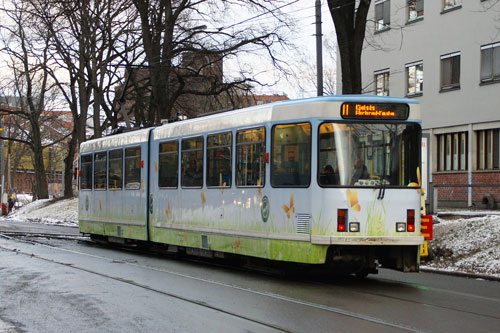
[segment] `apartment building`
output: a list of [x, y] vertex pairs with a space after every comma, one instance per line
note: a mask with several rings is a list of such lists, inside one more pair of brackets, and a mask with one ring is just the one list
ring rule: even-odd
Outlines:
[[428, 179], [437, 191], [440, 205], [485, 207], [495, 202], [498, 209], [500, 200], [500, 106], [500, 1], [496, 0], [373, 0], [368, 16], [367, 31], [362, 60], [363, 86], [366, 93], [414, 98], [421, 103], [424, 136], [428, 138], [429, 156], [427, 163], [429, 170]]

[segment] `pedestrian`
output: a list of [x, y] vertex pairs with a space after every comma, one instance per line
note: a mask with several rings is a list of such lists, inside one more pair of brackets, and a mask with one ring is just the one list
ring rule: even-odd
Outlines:
[[9, 196], [8, 203], [8, 210], [9, 214], [11, 212], [13, 207], [14, 207], [14, 200], [10, 197]]

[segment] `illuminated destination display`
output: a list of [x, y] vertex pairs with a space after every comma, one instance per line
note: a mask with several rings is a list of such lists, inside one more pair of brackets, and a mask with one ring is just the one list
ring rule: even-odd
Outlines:
[[341, 114], [342, 118], [347, 119], [377, 120], [387, 119], [396, 120], [406, 120], [409, 115], [409, 108], [407, 104], [379, 103], [363, 103], [349, 102], [347, 103], [343, 103], [341, 107]]

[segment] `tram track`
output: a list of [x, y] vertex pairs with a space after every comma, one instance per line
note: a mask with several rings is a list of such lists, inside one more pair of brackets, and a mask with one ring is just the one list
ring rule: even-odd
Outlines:
[[[278, 301], [289, 303], [311, 309], [323, 311], [367, 322], [385, 327], [414, 332], [420, 330], [414, 327], [398, 323], [394, 323], [383, 319], [346, 310], [340, 308], [307, 301], [287, 296], [240, 286], [228, 283], [200, 277], [167, 269], [140, 264], [124, 260], [119, 260], [104, 256], [92, 254], [51, 245], [45, 243], [35, 239], [42, 238], [75, 241], [94, 244], [87, 237], [45, 233], [11, 232], [1, 232], [0, 237], [8, 239], [13, 239], [30, 244], [34, 244], [60, 251], [72, 253], [76, 255], [85, 256], [116, 263], [133, 266], [141, 269], [154, 271], [217, 286], [272, 299]], [[16, 253], [60, 265], [77, 270], [92, 274], [136, 287], [216, 311], [272, 329], [284, 332], [294, 332], [294, 330], [280, 326], [254, 318], [217, 306], [209, 304], [203, 301], [163, 290], [139, 283], [135, 281], [112, 275], [61, 261], [55, 260], [31, 253], [15, 249]], [[142, 251], [130, 250], [144, 254], [149, 254]], [[224, 267], [229, 267], [219, 264], [215, 264]], [[207, 265], [207, 260], [202, 262]], [[301, 281], [309, 283], [313, 281]], [[10, 249], [1, 247], [5, 250]]]
[[[130, 252], [148, 256], [159, 256], [158, 252], [142, 249], [122, 246], [118, 244], [104, 245], [100, 243], [96, 243], [87, 237], [75, 235], [66, 235], [58, 233], [18, 232], [1, 232], [0, 236], [6, 238], [13, 239], [31, 244], [36, 244], [61, 251], [73, 253], [77, 255], [91, 257], [115, 263], [133, 266], [145, 270], [150, 270], [179, 277], [235, 290], [313, 309], [332, 313], [371, 323], [408, 331], [420, 331], [417, 328], [403, 324], [393, 322], [372, 316], [345, 310], [341, 308], [308, 301], [274, 293], [235, 285], [228, 283], [200, 277], [167, 269], [141, 264], [134, 262], [67, 249], [48, 244], [37, 239], [41, 238], [74, 241], [90, 245], [114, 249], [125, 249]], [[294, 331], [261, 321], [221, 307], [212, 305], [200, 300], [173, 293], [167, 292], [136, 282], [96, 271], [41, 257], [35, 255], [37, 258], [83, 271], [127, 284], [207, 308], [273, 329], [286, 332]], [[385, 293], [361, 288], [354, 288], [352, 291], [358, 294], [410, 303], [420, 306], [432, 307], [432, 308], [494, 319], [499, 318], [486, 314], [457, 308], [452, 305], [446, 306]], [[243, 267], [224, 264], [191, 257], [185, 257], [187, 260], [224, 268], [236, 269], [240, 271], [256, 271]], [[327, 287], [332, 286], [332, 282], [319, 278], [300, 278], [294, 277], [294, 281], [308, 285], [314, 284]], [[497, 302], [496, 299], [469, 294], [455, 293], [449, 290], [437, 288], [431, 288], [435, 291], [457, 296], [455, 294], [465, 297]], [[409, 287], [416, 287], [410, 283], [398, 282], [381, 278], [375, 278], [382, 283], [395, 283]], [[33, 257], [32, 253], [21, 253]], [[267, 274], [273, 276], [277, 275], [269, 272]], [[335, 282], [333, 286], [338, 286]]]

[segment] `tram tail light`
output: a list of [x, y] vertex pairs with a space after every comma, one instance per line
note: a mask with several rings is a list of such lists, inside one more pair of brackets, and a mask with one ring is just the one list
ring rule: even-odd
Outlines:
[[142, 159], [140, 162], [140, 167], [143, 168], [144, 166], [144, 162]]
[[415, 230], [415, 210], [409, 209], [411, 210], [407, 210], [407, 231], [410, 232], [414, 232]]
[[340, 232], [344, 232], [346, 231], [347, 215], [347, 209], [338, 209], [337, 226], [337, 231]]

